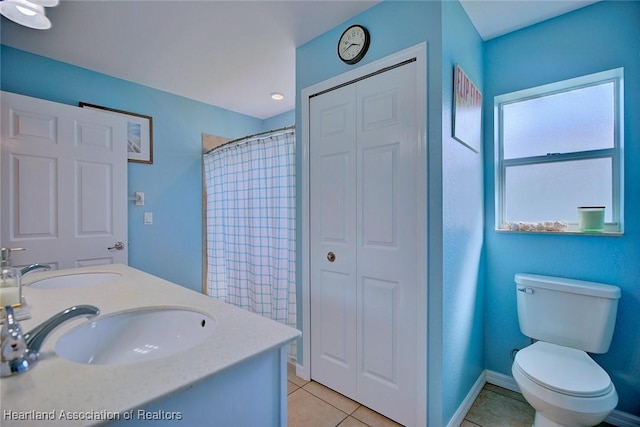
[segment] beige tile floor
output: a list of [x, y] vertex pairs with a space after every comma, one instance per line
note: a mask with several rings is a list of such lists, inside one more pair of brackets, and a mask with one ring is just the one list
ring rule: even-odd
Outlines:
[[[308, 382], [296, 376], [294, 367], [290, 365], [288, 375], [288, 427], [383, 427], [400, 426], [397, 423], [326, 387], [313, 381]], [[531, 427], [534, 416], [534, 410], [524, 399], [521, 394], [490, 384], [486, 384], [469, 411], [460, 427]], [[605, 427], [611, 425], [603, 423], [597, 427]]]
[[296, 376], [294, 368], [289, 364], [288, 381], [288, 427], [377, 427], [391, 427], [400, 425], [348, 398], [316, 382], [308, 382]]
[[490, 384], [486, 384], [469, 411], [465, 417], [461, 427], [494, 427], [504, 426], [507, 427], [531, 427], [534, 419], [535, 412], [532, 407], [528, 404], [521, 394]]
[[[526, 401], [520, 393], [515, 392], [487, 383], [467, 414], [461, 427], [531, 427], [534, 419], [535, 411]], [[611, 425], [604, 422], [595, 427], [612, 427]]]

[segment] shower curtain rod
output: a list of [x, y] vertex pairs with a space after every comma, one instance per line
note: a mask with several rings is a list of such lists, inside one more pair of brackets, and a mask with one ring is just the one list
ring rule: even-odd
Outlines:
[[262, 135], [266, 135], [271, 133], [284, 132], [290, 130], [295, 129], [295, 125], [290, 125], [292, 126], [288, 126], [267, 131], [265, 131], [250, 135], [235, 139], [224, 143], [216, 147], [211, 149], [204, 153], [205, 155], [210, 153], [223, 147], [236, 143], [251, 139]]

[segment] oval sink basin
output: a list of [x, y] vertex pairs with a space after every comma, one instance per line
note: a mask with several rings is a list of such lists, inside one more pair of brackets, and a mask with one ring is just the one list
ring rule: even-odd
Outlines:
[[97, 285], [120, 277], [121, 275], [117, 273], [100, 273], [79, 273], [60, 276], [48, 278], [36, 281], [28, 285], [29, 288], [40, 289], [53, 289], [72, 288]]
[[187, 350], [203, 342], [212, 336], [214, 331], [214, 322], [212, 318], [201, 313], [180, 308], [157, 307], [116, 313], [102, 317], [74, 328], [62, 336], [55, 344], [55, 351], [59, 357], [77, 363], [101, 365], [119, 365], [143, 362], [170, 356]]

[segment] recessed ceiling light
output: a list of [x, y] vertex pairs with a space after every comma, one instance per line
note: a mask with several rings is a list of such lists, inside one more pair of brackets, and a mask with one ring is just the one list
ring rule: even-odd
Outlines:
[[274, 100], [279, 101], [284, 99], [284, 95], [281, 93], [277, 92], [273, 92], [272, 94], [271, 92], [271, 98]]

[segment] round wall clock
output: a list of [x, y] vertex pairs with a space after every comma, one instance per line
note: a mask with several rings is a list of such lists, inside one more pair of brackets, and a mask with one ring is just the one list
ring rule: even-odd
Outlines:
[[360, 25], [352, 25], [344, 31], [339, 39], [337, 49], [338, 55], [342, 61], [348, 64], [354, 64], [360, 61], [366, 54], [370, 43], [370, 35], [367, 29]]

